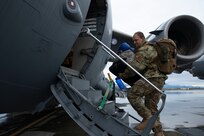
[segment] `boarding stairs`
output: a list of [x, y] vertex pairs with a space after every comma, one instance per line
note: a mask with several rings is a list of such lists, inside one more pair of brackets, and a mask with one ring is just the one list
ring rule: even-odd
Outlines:
[[88, 135], [93, 136], [148, 136], [154, 123], [157, 119], [164, 106], [165, 102], [166, 95], [162, 95], [162, 103], [158, 112], [152, 116], [147, 125], [145, 129], [141, 132], [137, 131], [130, 127], [129, 120], [130, 117], [140, 122], [140, 121], [132, 116], [128, 113], [118, 107], [114, 100], [106, 100], [104, 107], [101, 109], [99, 109], [103, 96], [102, 91], [94, 89], [90, 84], [89, 80], [85, 79], [85, 77], [75, 70], [64, 67], [60, 67], [58, 75], [59, 81], [56, 85], [51, 85], [51, 90], [55, 97], [67, 113], [83, 130], [87, 132]]

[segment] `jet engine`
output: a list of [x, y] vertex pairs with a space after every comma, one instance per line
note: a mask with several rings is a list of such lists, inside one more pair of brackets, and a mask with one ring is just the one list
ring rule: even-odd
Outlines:
[[147, 41], [149, 41], [153, 42], [161, 38], [169, 38], [173, 40], [174, 40], [177, 45], [178, 54], [177, 55], [177, 65], [178, 67], [176, 72], [181, 72], [184, 70], [191, 68], [193, 62], [202, 56], [204, 52], [204, 26], [201, 21], [194, 17], [187, 15], [182, 15], [180, 16], [174, 17], [170, 19], [162, 24], [154, 31], [150, 32], [151, 36], [150, 34], [147, 38]]

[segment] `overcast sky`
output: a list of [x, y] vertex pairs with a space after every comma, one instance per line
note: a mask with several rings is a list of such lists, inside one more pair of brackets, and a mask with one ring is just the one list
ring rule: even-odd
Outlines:
[[[129, 35], [133, 35], [136, 31], [143, 31], [146, 37], [148, 36], [150, 31], [154, 30], [162, 23], [173, 17], [180, 15], [191, 15], [197, 18], [203, 23], [204, 23], [204, 0], [111, 0], [112, 12], [112, 23], [113, 29], [124, 33]], [[188, 72], [184, 72], [181, 74], [170, 74], [169, 79], [168, 78], [167, 83], [172, 84], [195, 85], [199, 85], [203, 84], [204, 80], [200, 80], [196, 77], [194, 77], [190, 74]], [[106, 70], [107, 72], [107, 67]]]
[[204, 24], [204, 14], [203, 10], [204, 2], [203, 0], [111, 0], [112, 12], [113, 28], [128, 34], [133, 35], [135, 31], [143, 31], [146, 36], [148, 36], [150, 31], [154, 30], [162, 23], [175, 16], [182, 15], [191, 15], [197, 18], [203, 22]]

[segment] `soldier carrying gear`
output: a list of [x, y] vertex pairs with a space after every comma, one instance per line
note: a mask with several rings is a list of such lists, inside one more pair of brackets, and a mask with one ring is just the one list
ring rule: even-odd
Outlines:
[[[134, 48], [131, 48], [130, 45], [125, 42], [123, 43], [119, 46], [118, 53], [118, 55], [127, 62], [129, 63], [129, 62], [133, 61], [135, 55], [134, 52]], [[117, 58], [115, 59], [110, 60], [114, 62], [113, 63], [109, 68], [110, 72], [111, 72], [116, 76], [118, 76], [118, 73], [120, 73], [124, 71], [126, 67], [126, 66], [122, 61]]]
[[[139, 72], [147, 79], [152, 83], [158, 88], [159, 88], [161, 91], [163, 87], [167, 78], [167, 75], [159, 71], [157, 64], [155, 60], [156, 59], [158, 54], [156, 50], [152, 45], [148, 44], [145, 40], [144, 34], [141, 32], [136, 32], [133, 36], [133, 40], [137, 50], [135, 54], [135, 56], [134, 60], [129, 63], [131, 66]], [[155, 88], [148, 83], [142, 78], [138, 79], [127, 93], [127, 97], [129, 101], [132, 106], [143, 119], [141, 123], [134, 128], [138, 130], [143, 130], [146, 126], [148, 121], [152, 116], [152, 115], [158, 111], [157, 106], [159, 102], [161, 95]], [[162, 127], [159, 117], [153, 126], [153, 128], [155, 135], [156, 136], [164, 136]], [[123, 78], [127, 78], [130, 76], [134, 76], [136, 73], [128, 67], [127, 67], [123, 73], [119, 73], [119, 77]], [[143, 102], [143, 98], [145, 99]]]
[[[129, 63], [134, 60], [135, 53], [134, 55], [135, 48], [133, 48], [127, 43], [125, 42], [121, 44], [118, 49], [118, 55], [128, 63]], [[110, 61], [113, 61], [113, 64], [109, 67], [109, 71], [114, 74], [114, 75], [118, 77], [118, 73], [120, 73], [124, 72], [125, 68], [127, 67], [122, 61], [118, 59], [115, 59]], [[136, 76], [125, 78], [123, 78], [123, 82], [124, 81], [131, 86], [134, 84], [135, 80], [140, 78], [140, 76], [136, 75]]]

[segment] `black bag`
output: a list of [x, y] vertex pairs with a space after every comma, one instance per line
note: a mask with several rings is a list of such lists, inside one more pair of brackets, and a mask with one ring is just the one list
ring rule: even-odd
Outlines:
[[[123, 73], [125, 70], [127, 66], [128, 65], [124, 64], [120, 59], [119, 61], [113, 62], [113, 64], [109, 67], [109, 71], [114, 74], [114, 75], [118, 77], [119, 76], [118, 73]], [[122, 80], [131, 86], [138, 80], [141, 78], [137, 73], [135, 76], [126, 78], [122, 78]]]
[[113, 64], [109, 67], [109, 71], [115, 75], [115, 76], [119, 76], [118, 73], [123, 73], [126, 67], [127, 67], [121, 60], [117, 60], [119, 61], [113, 62]]

